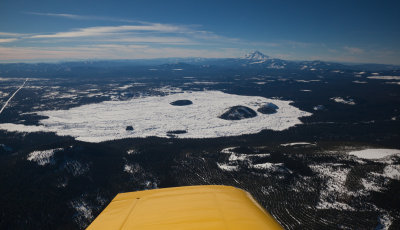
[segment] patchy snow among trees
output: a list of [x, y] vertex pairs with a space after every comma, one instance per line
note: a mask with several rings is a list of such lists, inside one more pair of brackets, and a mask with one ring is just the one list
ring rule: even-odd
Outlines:
[[356, 104], [353, 99], [347, 98], [349, 99], [345, 99], [341, 97], [334, 97], [330, 98], [330, 99], [338, 103], [340, 103], [350, 105], [354, 105]]
[[27, 160], [36, 162], [39, 165], [43, 166], [50, 163], [54, 155], [54, 153], [60, 151], [64, 149], [62, 148], [55, 148], [57, 149], [52, 149], [40, 151], [34, 151], [29, 154], [27, 158]]

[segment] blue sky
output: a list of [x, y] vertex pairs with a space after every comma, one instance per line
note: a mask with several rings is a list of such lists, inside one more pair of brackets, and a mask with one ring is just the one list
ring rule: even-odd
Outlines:
[[305, 1], [293, 0], [255, 0], [231, 1], [215, 0], [155, 1], [151, 0], [141, 1], [110, 1], [98, 0], [94, 1], [56, 0], [0, 0], [0, 62], [22, 62], [57, 61], [83, 59], [124, 59], [178, 57], [239, 57], [250, 51], [259, 50], [272, 57], [293, 60], [320, 60], [346, 62], [400, 64], [400, 1], [336, 0]]

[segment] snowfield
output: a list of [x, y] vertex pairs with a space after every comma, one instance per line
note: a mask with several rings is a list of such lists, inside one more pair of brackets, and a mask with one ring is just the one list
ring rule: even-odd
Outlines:
[[398, 155], [400, 156], [400, 150], [398, 149], [363, 149], [365, 150], [352, 151], [347, 154], [355, 156], [359, 158], [372, 160], [373, 159], [379, 159], [387, 157], [387, 156]]
[[[189, 91], [162, 96], [152, 96], [124, 101], [107, 101], [95, 104], [84, 105], [66, 110], [41, 111], [36, 114], [49, 117], [48, 119], [41, 120], [39, 126], [29, 126], [8, 123], [0, 124], [0, 129], [19, 132], [53, 132], [61, 136], [72, 136], [78, 140], [90, 142], [98, 142], [126, 138], [155, 136], [168, 138], [167, 131], [184, 130], [188, 132], [174, 135], [177, 138], [212, 138], [226, 136], [234, 136], [257, 133], [265, 129], [281, 131], [302, 123], [298, 118], [313, 115], [290, 105], [291, 101], [286, 101], [261, 97], [233, 95], [217, 91], [209, 91], [187, 92]], [[264, 114], [257, 112], [257, 117], [239, 120], [222, 120], [218, 117], [231, 107], [239, 105], [246, 106], [256, 111], [260, 107], [267, 103], [273, 103], [280, 108], [273, 114]], [[193, 104], [185, 106], [174, 106], [169, 103], [177, 100], [191, 100]], [[126, 130], [126, 126], [132, 126], [134, 131]]]

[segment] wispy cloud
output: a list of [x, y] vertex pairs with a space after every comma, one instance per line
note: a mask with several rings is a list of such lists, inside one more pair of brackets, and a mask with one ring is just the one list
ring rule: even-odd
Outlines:
[[123, 19], [119, 18], [105, 17], [59, 13], [49, 13], [29, 12], [25, 12], [28, 14], [43, 16], [57, 17], [78, 20], [94, 20], [109, 21], [128, 22], [136, 25], [108, 26], [103, 26], [82, 28], [78, 28], [70, 31], [66, 31], [49, 34], [38, 34], [31, 37], [32, 38], [65, 38], [98, 36], [107, 36], [113, 33], [123, 33], [142, 32], [151, 33], [149, 32], [158, 33], [177, 33], [177, 35], [186, 35], [192, 38], [197, 39], [214, 41], [219, 40], [223, 40], [226, 42], [238, 42], [238, 39], [221, 36], [209, 31], [199, 30], [200, 25], [180, 25], [160, 23], [156, 23], [138, 20]]
[[251, 42], [247, 43], [250, 44], [254, 46], [263, 47], [277, 47], [282, 46], [282, 44], [278, 42]]
[[64, 18], [75, 19], [87, 19], [92, 18], [87, 16], [83, 16], [72, 14], [68, 14], [60, 13], [62, 14], [51, 13], [47, 13], [31, 12], [24, 12], [27, 14], [42, 16], [60, 17]]
[[27, 34], [16, 33], [2, 32], [0, 32], [0, 36], [8, 37], [23, 36]]
[[31, 38], [67, 38], [80, 37], [101, 36], [105, 36], [114, 33], [132, 32], [137, 31], [147, 31], [162, 32], [164, 33], [169, 32], [169, 33], [173, 32], [177, 32], [182, 30], [185, 28], [181, 27], [172, 25], [155, 23], [148, 25], [129, 25], [113, 26], [93, 27], [83, 28], [70, 31], [66, 32], [60, 32], [52, 34], [44, 34], [31, 36]]
[[23, 12], [26, 14], [41, 16], [55, 17], [62, 18], [77, 20], [84, 20], [103, 21], [109, 21], [120, 22], [139, 23], [145, 23], [145, 22], [138, 20], [124, 19], [120, 18], [108, 17], [103, 17], [87, 15], [82, 15], [63, 13], [50, 13], [32, 12]]
[[[148, 22], [144, 21], [94, 16], [70, 14], [66, 13], [51, 13], [27, 12], [27, 14], [50, 17], [54, 17], [65, 18], [75, 20], [100, 20], [111, 21], [130, 22], [130, 24], [113, 26], [100, 26], [81, 28], [77, 28], [67, 31], [62, 31], [51, 33], [30, 35], [23, 38], [31, 41], [28, 42], [47, 43], [54, 43], [55, 41], [64, 42], [80, 42], [81, 44], [85, 42], [103, 42], [126, 43], [145, 43], [177, 45], [202, 45], [213, 46], [231, 44], [240, 45], [240, 40], [236, 38], [227, 37], [216, 34], [210, 31], [202, 30], [200, 25], [182, 25]], [[64, 40], [69, 38], [69, 41]]]
[[360, 48], [354, 47], [345, 46], [344, 49], [345, 50], [351, 54], [361, 54], [365, 52], [364, 50]]
[[4, 39], [0, 38], [0, 43], [5, 43], [12, 42], [18, 40], [17, 38], [8, 38]]
[[100, 40], [103, 41], [112, 42], [133, 43], [150, 43], [169, 44], [194, 44], [195, 42], [188, 38], [182, 37], [172, 37], [152, 36], [136, 36], [132, 37], [116, 38]]

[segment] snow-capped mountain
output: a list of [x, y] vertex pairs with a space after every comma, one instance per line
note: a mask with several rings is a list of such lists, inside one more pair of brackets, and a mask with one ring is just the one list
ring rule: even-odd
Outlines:
[[244, 56], [243, 59], [245, 59], [260, 63], [264, 62], [270, 58], [266, 55], [258, 51], [254, 51], [254, 52], [249, 53]]

